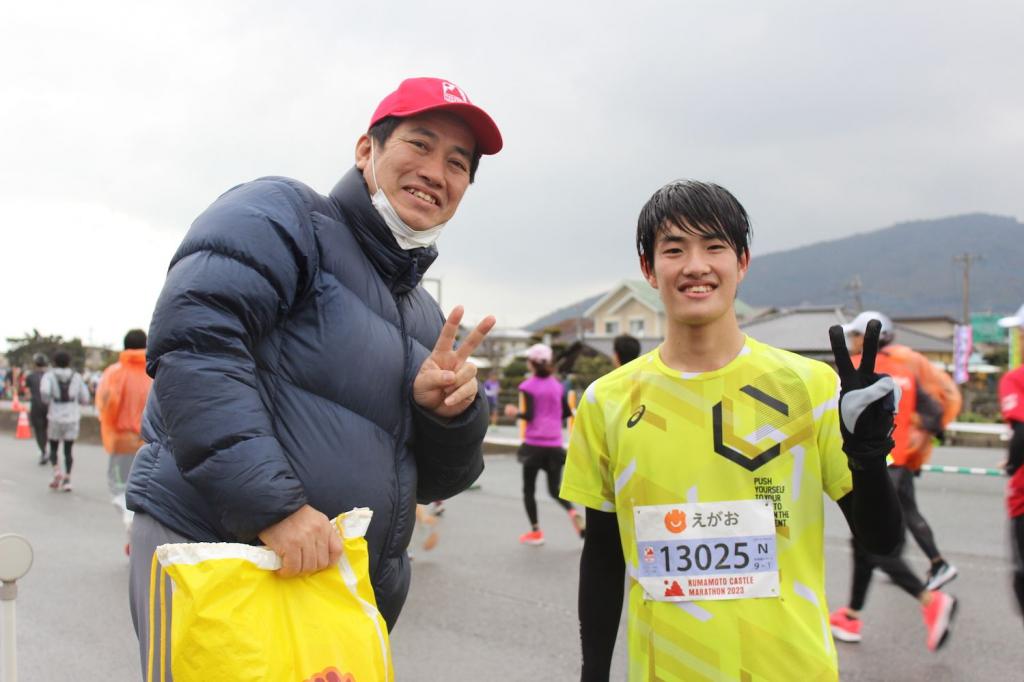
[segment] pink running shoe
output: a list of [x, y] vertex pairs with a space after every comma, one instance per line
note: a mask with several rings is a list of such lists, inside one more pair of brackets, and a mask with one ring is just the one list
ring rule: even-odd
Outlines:
[[861, 634], [862, 624], [862, 620], [848, 616], [848, 607], [842, 607], [831, 613], [829, 619], [831, 630], [835, 638], [841, 641], [854, 643], [860, 642], [862, 638]]
[[534, 530], [521, 535], [519, 539], [520, 543], [525, 545], [538, 546], [544, 544], [544, 536], [542, 530]]
[[63, 482], [64, 475], [59, 466], [55, 466], [53, 470], [53, 477], [49, 484], [48, 484], [51, 489], [58, 490]]
[[930, 651], [936, 651], [944, 645], [947, 640], [952, 628], [952, 622], [956, 612], [957, 606], [956, 598], [939, 591], [934, 591], [931, 602], [926, 606], [922, 606], [922, 614], [927, 630], [927, 646]]

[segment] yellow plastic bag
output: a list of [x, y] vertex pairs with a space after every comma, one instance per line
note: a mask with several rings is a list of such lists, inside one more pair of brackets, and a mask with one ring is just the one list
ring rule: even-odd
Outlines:
[[174, 682], [207, 682], [211, 680], [315, 682], [391, 682], [393, 673], [387, 627], [377, 608], [370, 580], [367, 546], [364, 536], [373, 512], [366, 508], [356, 508], [332, 521], [344, 540], [344, 550], [339, 565], [305, 577], [281, 578], [274, 572], [280, 565], [279, 557], [267, 548], [225, 543], [187, 543], [158, 546], [155, 557], [174, 584], [171, 612], [171, 659]]

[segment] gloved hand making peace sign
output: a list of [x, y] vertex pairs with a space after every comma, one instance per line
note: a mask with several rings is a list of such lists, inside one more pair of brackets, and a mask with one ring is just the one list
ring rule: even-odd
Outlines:
[[891, 436], [894, 426], [894, 418], [900, 398], [900, 388], [889, 375], [875, 373], [874, 369], [879, 343], [881, 324], [879, 320], [871, 320], [866, 327], [861, 361], [858, 369], [853, 367], [842, 326], [836, 325], [829, 329], [830, 340], [841, 385], [839, 403], [840, 425], [843, 441], [843, 451], [847, 453], [850, 469], [862, 469], [874, 463], [882, 462], [895, 445]]

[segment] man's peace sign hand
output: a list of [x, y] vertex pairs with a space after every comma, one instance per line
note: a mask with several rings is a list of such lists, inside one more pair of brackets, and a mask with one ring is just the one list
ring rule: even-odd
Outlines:
[[497, 322], [493, 316], [486, 316], [455, 350], [455, 341], [464, 311], [460, 304], [452, 310], [441, 331], [433, 350], [421, 366], [413, 384], [413, 399], [420, 406], [443, 418], [451, 418], [460, 414], [472, 404], [478, 393], [477, 368], [467, 360]]
[[848, 456], [851, 468], [859, 468], [871, 461], [883, 460], [893, 447], [891, 436], [894, 426], [894, 417], [900, 397], [900, 388], [890, 376], [873, 372], [878, 351], [881, 323], [877, 320], [871, 320], [866, 327], [860, 366], [854, 369], [846, 343], [844, 329], [839, 325], [832, 326], [828, 331], [841, 386], [839, 404], [840, 426], [844, 443], [843, 449]]

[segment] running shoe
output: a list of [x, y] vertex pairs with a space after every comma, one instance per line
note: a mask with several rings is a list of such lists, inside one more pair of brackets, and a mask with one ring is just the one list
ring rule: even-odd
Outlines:
[[49, 460], [49, 455], [44, 452], [41, 452], [38, 462], [38, 465], [43, 466], [49, 463], [50, 459]]
[[930, 603], [926, 606], [922, 606], [922, 614], [927, 630], [927, 646], [930, 651], [937, 651], [947, 640], [952, 628], [952, 623], [957, 607], [957, 599], [940, 591], [934, 591]]
[[54, 467], [53, 477], [49, 484], [50, 488], [55, 490], [59, 489], [63, 480], [64, 476], [63, 472], [60, 470], [59, 466]]
[[585, 521], [583, 516], [574, 508], [567, 511], [576, 532], [581, 538], [585, 538]]
[[437, 544], [439, 540], [439, 532], [433, 528], [422, 544], [422, 548], [427, 551], [432, 550]]
[[862, 638], [861, 634], [862, 622], [859, 618], [850, 618], [847, 607], [842, 607], [830, 614], [829, 620], [832, 632], [835, 638], [844, 642], [860, 642]]
[[944, 560], [937, 564], [933, 564], [929, 570], [925, 580], [927, 589], [930, 590], [936, 590], [953, 580], [958, 574], [958, 569]]
[[535, 530], [522, 534], [519, 539], [521, 544], [536, 546], [544, 544], [544, 536], [542, 530]]
[[69, 475], [62, 478], [60, 490], [64, 492], [72, 492], [72, 487]]

